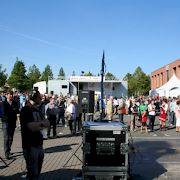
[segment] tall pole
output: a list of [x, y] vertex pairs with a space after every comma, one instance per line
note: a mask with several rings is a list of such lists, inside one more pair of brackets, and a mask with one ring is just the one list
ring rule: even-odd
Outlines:
[[102, 62], [101, 73], [101, 120], [103, 120], [104, 116], [104, 81], [103, 83], [104, 79], [104, 68], [105, 62], [104, 61], [105, 57], [104, 52], [103, 50]]

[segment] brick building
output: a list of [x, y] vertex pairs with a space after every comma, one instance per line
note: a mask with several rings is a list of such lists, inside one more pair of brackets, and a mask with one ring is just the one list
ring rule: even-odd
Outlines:
[[151, 90], [156, 89], [162, 86], [167, 82], [169, 81], [169, 80], [173, 75], [174, 73], [180, 80], [180, 59], [178, 59], [176, 60], [171, 63], [160, 68], [156, 70], [151, 73]]

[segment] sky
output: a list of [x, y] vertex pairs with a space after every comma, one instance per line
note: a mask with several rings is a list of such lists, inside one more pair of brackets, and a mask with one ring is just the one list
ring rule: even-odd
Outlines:
[[151, 72], [180, 58], [180, 0], [25, 0], [0, 0], [0, 63], [3, 69], [6, 68], [6, 72], [10, 75], [17, 57], [24, 62], [27, 71], [34, 64], [39, 68], [41, 72], [44, 71], [45, 66], [49, 64], [55, 77], [57, 76], [61, 67], [63, 67], [67, 78], [74, 70], [76, 75], [80, 75], [81, 71], [90, 72], [95, 75], [100, 74], [103, 50], [105, 54], [106, 72], [110, 72], [118, 78], [122, 78], [128, 73], [133, 73], [139, 65], [146, 74], [150, 74]]

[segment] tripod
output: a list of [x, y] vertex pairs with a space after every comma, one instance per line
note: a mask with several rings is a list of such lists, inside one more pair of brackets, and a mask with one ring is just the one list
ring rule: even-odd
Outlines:
[[76, 149], [69, 158], [63, 166], [64, 168], [72, 158], [74, 155], [81, 163], [82, 161], [76, 154], [79, 149], [82, 145], [84, 143], [81, 142]]

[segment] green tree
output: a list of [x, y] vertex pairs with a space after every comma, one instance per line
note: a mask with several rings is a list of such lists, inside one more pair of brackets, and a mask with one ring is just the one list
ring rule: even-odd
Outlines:
[[133, 75], [128, 81], [128, 94], [129, 96], [136, 95], [137, 79], [136, 81], [136, 79]]
[[146, 74], [142, 75], [141, 82], [141, 92], [140, 90], [141, 94], [146, 95], [148, 95], [151, 88], [150, 86], [151, 82], [150, 80], [150, 76], [147, 76]]
[[30, 85], [32, 88], [33, 84], [34, 84], [39, 81], [40, 81], [41, 74], [39, 68], [37, 68], [35, 64], [32, 66], [30, 66], [28, 72], [27, 76], [29, 79]]
[[65, 78], [65, 73], [63, 68], [61, 67], [59, 71], [58, 78], [59, 79], [64, 80]]
[[89, 71], [88, 73], [85, 73], [82, 75], [87, 76], [93, 76], [93, 74]]
[[105, 79], [108, 80], [116, 80], [117, 79], [112, 73], [108, 72], [107, 72], [105, 76]]
[[146, 75], [141, 68], [141, 67], [138, 66], [135, 71], [133, 75], [136, 79], [136, 88], [135, 86], [136, 90], [135, 88], [136, 95], [141, 95], [141, 94], [145, 95], [149, 93], [150, 87], [150, 80], [149, 76]]
[[0, 64], [0, 87], [3, 87], [5, 85], [7, 78], [6, 69], [2, 69], [2, 64]]
[[16, 61], [15, 63], [12, 71], [10, 76], [8, 80], [8, 85], [12, 88], [16, 88], [17, 90], [24, 91], [29, 89], [30, 87], [29, 79], [28, 78], [26, 74], [26, 69], [24, 63], [25, 62], [23, 62], [17, 58], [16, 57]]
[[42, 73], [41, 78], [42, 81], [46, 81], [47, 83], [48, 80], [52, 80], [53, 79], [53, 75], [50, 65], [47, 65]]
[[128, 73], [127, 73], [123, 79], [125, 81], [129, 81], [132, 76], [132, 74]]
[[143, 72], [141, 68], [142, 67], [137, 67], [135, 70], [135, 72], [133, 74], [127, 73], [125, 77], [124, 76], [123, 80], [127, 80], [128, 82], [128, 94], [129, 96], [136, 95], [134, 96], [143, 95], [147, 95], [149, 93], [150, 87], [150, 77]]

